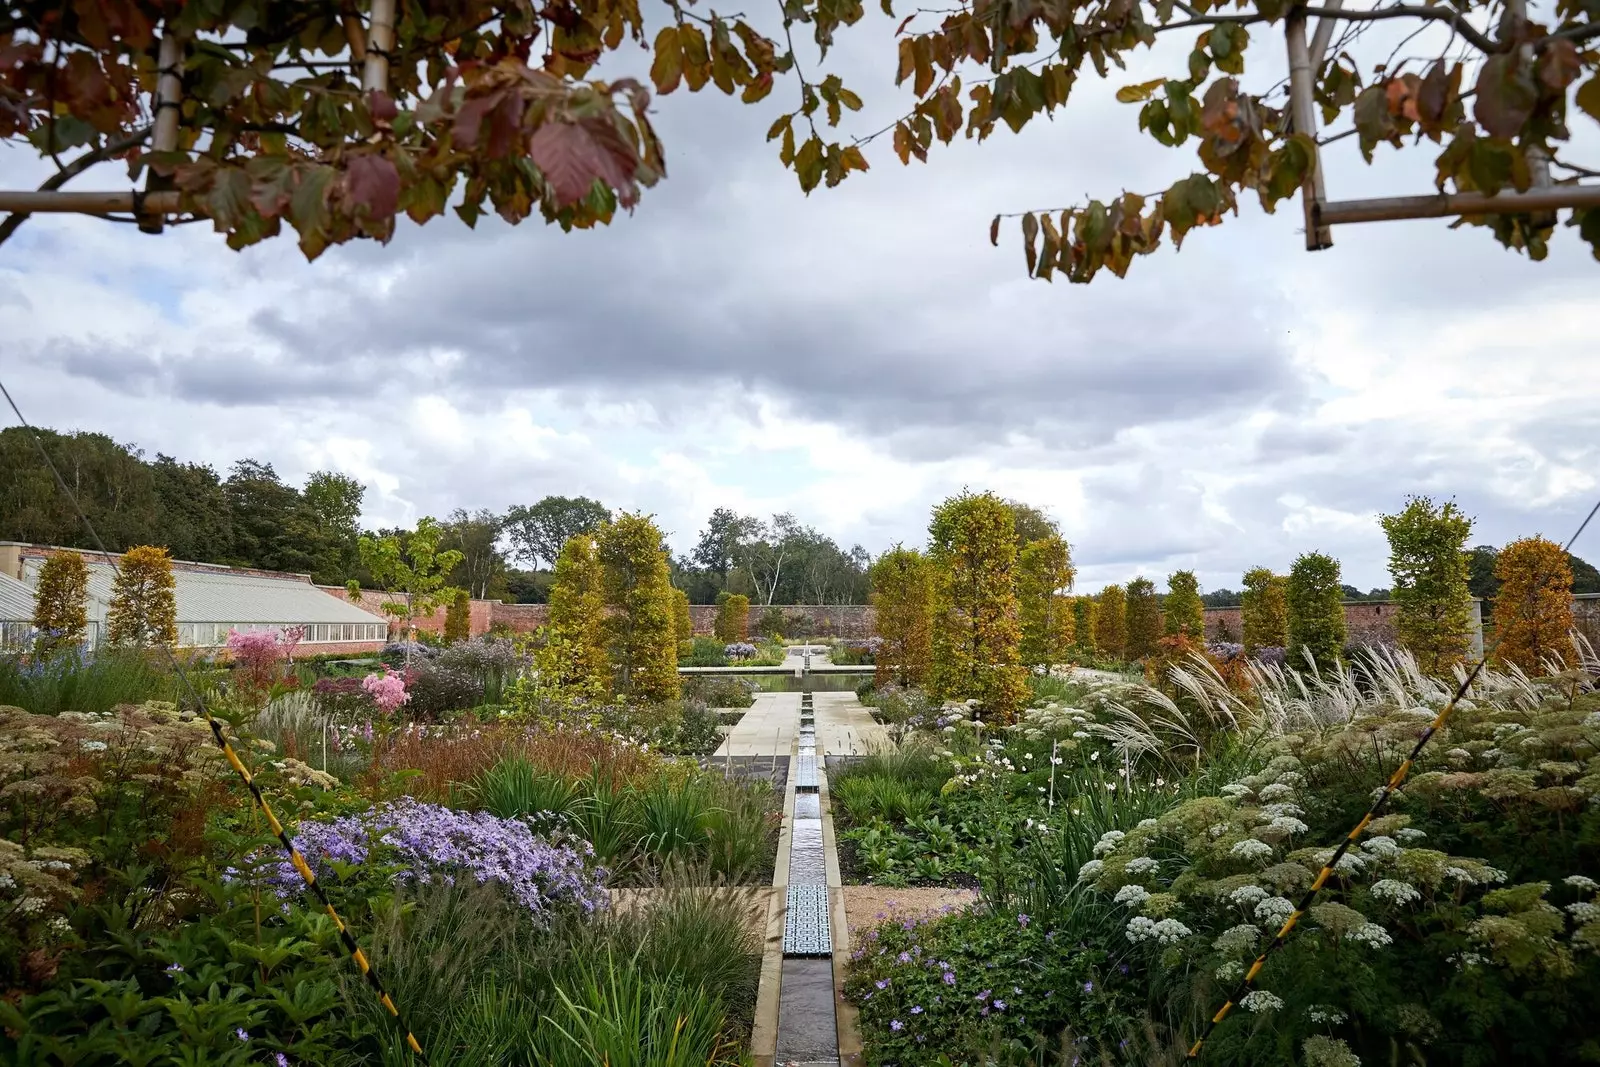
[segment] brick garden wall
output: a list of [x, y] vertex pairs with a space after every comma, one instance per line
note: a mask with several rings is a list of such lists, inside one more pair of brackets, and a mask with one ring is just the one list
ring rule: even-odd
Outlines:
[[[1343, 604], [1349, 645], [1372, 644], [1396, 644], [1393, 623], [1394, 604], [1384, 601], [1352, 602]], [[1242, 642], [1242, 613], [1240, 607], [1205, 608], [1206, 637], [1210, 641]]]

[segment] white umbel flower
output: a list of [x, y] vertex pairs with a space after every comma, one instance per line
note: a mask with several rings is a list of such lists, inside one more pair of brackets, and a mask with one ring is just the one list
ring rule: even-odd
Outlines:
[[1243, 998], [1240, 1002], [1240, 1006], [1253, 1013], [1261, 1013], [1280, 1010], [1285, 1006], [1283, 1000], [1270, 992], [1263, 990], [1254, 990]]

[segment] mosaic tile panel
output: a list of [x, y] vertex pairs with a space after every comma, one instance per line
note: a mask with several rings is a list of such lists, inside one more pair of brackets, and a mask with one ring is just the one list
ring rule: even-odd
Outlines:
[[826, 956], [832, 954], [827, 888], [819, 885], [791, 885], [787, 886], [786, 901], [787, 905], [783, 949], [784, 956]]

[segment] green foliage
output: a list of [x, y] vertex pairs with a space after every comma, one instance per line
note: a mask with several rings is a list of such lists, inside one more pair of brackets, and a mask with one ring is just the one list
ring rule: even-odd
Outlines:
[[718, 667], [727, 666], [729, 662], [726, 652], [726, 644], [718, 638], [701, 636], [679, 645], [679, 665], [697, 667]]
[[1241, 598], [1242, 640], [1247, 653], [1265, 647], [1288, 648], [1288, 581], [1286, 577], [1273, 574], [1267, 567], [1254, 567], [1243, 574], [1244, 591]]
[[541, 690], [562, 699], [593, 701], [603, 699], [609, 689], [610, 669], [606, 648], [604, 575], [593, 537], [580, 533], [569, 539], [558, 555], [550, 598], [550, 613], [545, 644], [536, 655]]
[[926, 682], [932, 654], [932, 572], [927, 558], [918, 550], [897, 545], [876, 559], [870, 570], [876, 635], [882, 639], [883, 645], [876, 657], [875, 677], [879, 685], [920, 686]]
[[930, 526], [929, 560], [932, 570], [934, 628], [929, 689], [937, 699], [976, 700], [986, 716], [1000, 722], [1010, 721], [1027, 697], [1026, 672], [1020, 661], [1019, 647], [1021, 635], [1015, 583], [1016, 549], [1013, 510], [992, 493], [974, 494], [965, 491], [936, 507]]
[[1462, 660], [1471, 644], [1470, 594], [1468, 590], [1468, 559], [1465, 548], [1473, 523], [1450, 500], [1437, 507], [1428, 496], [1409, 497], [1402, 512], [1380, 518], [1390, 546], [1389, 570], [1393, 579], [1392, 599], [1396, 602], [1395, 630], [1400, 643], [1416, 656], [1419, 666], [1428, 673], [1443, 673]]
[[435, 518], [423, 517], [404, 540], [393, 534], [380, 537], [368, 534], [362, 536], [359, 543], [359, 553], [362, 564], [381, 588], [402, 593], [402, 600], [384, 602], [383, 611], [400, 621], [404, 631], [409, 634], [417, 617], [433, 615], [448, 599], [439, 593], [445, 582], [445, 575], [461, 561], [462, 553], [456, 550], [440, 550], [444, 531]]
[[1305, 669], [1308, 656], [1320, 668], [1332, 667], [1340, 661], [1346, 640], [1346, 626], [1340, 591], [1340, 569], [1338, 561], [1324, 554], [1315, 552], [1300, 555], [1292, 564], [1286, 588], [1288, 645], [1286, 652], [1287, 662], [1292, 668]]
[[1086, 660], [1094, 658], [1099, 650], [1096, 635], [1099, 602], [1095, 597], [1087, 595], [1073, 597], [1071, 602], [1074, 618], [1074, 652], [1076, 656]]
[[1139, 577], [1128, 583], [1125, 599], [1126, 656], [1130, 660], [1141, 660], [1153, 655], [1162, 632], [1161, 608], [1158, 602], [1154, 584], [1150, 579]]
[[1499, 663], [1514, 664], [1530, 675], [1545, 672], [1548, 661], [1570, 666], [1578, 659], [1571, 634], [1574, 625], [1571, 594], [1572, 572], [1560, 545], [1538, 536], [1512, 542], [1499, 554], [1494, 570], [1499, 589], [1495, 601], [1494, 621], [1498, 635], [1495, 652]]
[[[40, 715], [57, 715], [67, 710], [100, 715], [121, 704], [140, 704], [150, 700], [175, 700], [184, 691], [174, 678], [147, 655], [132, 649], [103, 648], [90, 658], [64, 655], [27, 665], [17, 658], [0, 656], [0, 706], [15, 706]], [[204, 689], [204, 677], [191, 669], [191, 678]]]
[[650, 703], [677, 700], [680, 690], [674, 634], [674, 607], [670, 577], [659, 528], [645, 515], [624, 513], [602, 527], [596, 539], [597, 556], [603, 571], [602, 585], [606, 608], [605, 629], [617, 694], [633, 702]]
[[726, 643], [746, 641], [749, 635], [749, 623], [750, 601], [748, 597], [741, 594], [731, 594], [725, 597], [719, 597], [718, 610], [714, 623], [713, 631], [716, 638]]
[[693, 625], [688, 594], [683, 590], [675, 587], [673, 591], [674, 627], [674, 636], [676, 643], [681, 644], [694, 638]]
[[585, 534], [592, 535], [610, 518], [610, 509], [596, 500], [585, 497], [546, 496], [532, 505], [513, 506], [505, 516], [504, 527], [515, 548], [516, 555], [525, 562], [555, 567], [565, 545], [574, 537]]
[[469, 592], [464, 589], [457, 589], [449, 596], [443, 630], [443, 640], [448, 644], [469, 639], [471, 618], [470, 614], [471, 600]]
[[1128, 637], [1125, 594], [1121, 585], [1108, 585], [1096, 596], [1097, 608], [1095, 623], [1095, 643], [1100, 651], [1114, 658], [1120, 659], [1126, 654]]
[[1047, 672], [1070, 656], [1076, 633], [1074, 613], [1069, 595], [1076, 572], [1071, 560], [1069, 546], [1057, 534], [1027, 543], [1020, 552], [1017, 565], [1016, 585], [1021, 631], [1019, 650], [1022, 662], [1029, 667], [1043, 667]]
[[34, 591], [35, 601], [33, 624], [40, 632], [38, 654], [48, 655], [58, 648], [69, 648], [81, 644], [87, 636], [88, 567], [78, 552], [54, 552], [41, 565]]
[[1168, 580], [1168, 593], [1164, 603], [1165, 615], [1164, 632], [1169, 635], [1181, 634], [1202, 643], [1205, 639], [1204, 605], [1200, 596], [1197, 578], [1192, 571], [1180, 570], [1171, 575]]
[[108, 609], [106, 639], [112, 645], [156, 645], [175, 646], [177, 642], [175, 587], [170, 558], [165, 549], [149, 546], [138, 546], [125, 553], [119, 562]]

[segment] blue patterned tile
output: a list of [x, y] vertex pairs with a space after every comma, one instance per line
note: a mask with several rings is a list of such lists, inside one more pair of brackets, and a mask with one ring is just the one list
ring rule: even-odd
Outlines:
[[790, 884], [786, 892], [786, 912], [783, 950], [784, 956], [827, 956], [833, 954], [829, 918], [828, 895], [826, 886]]

